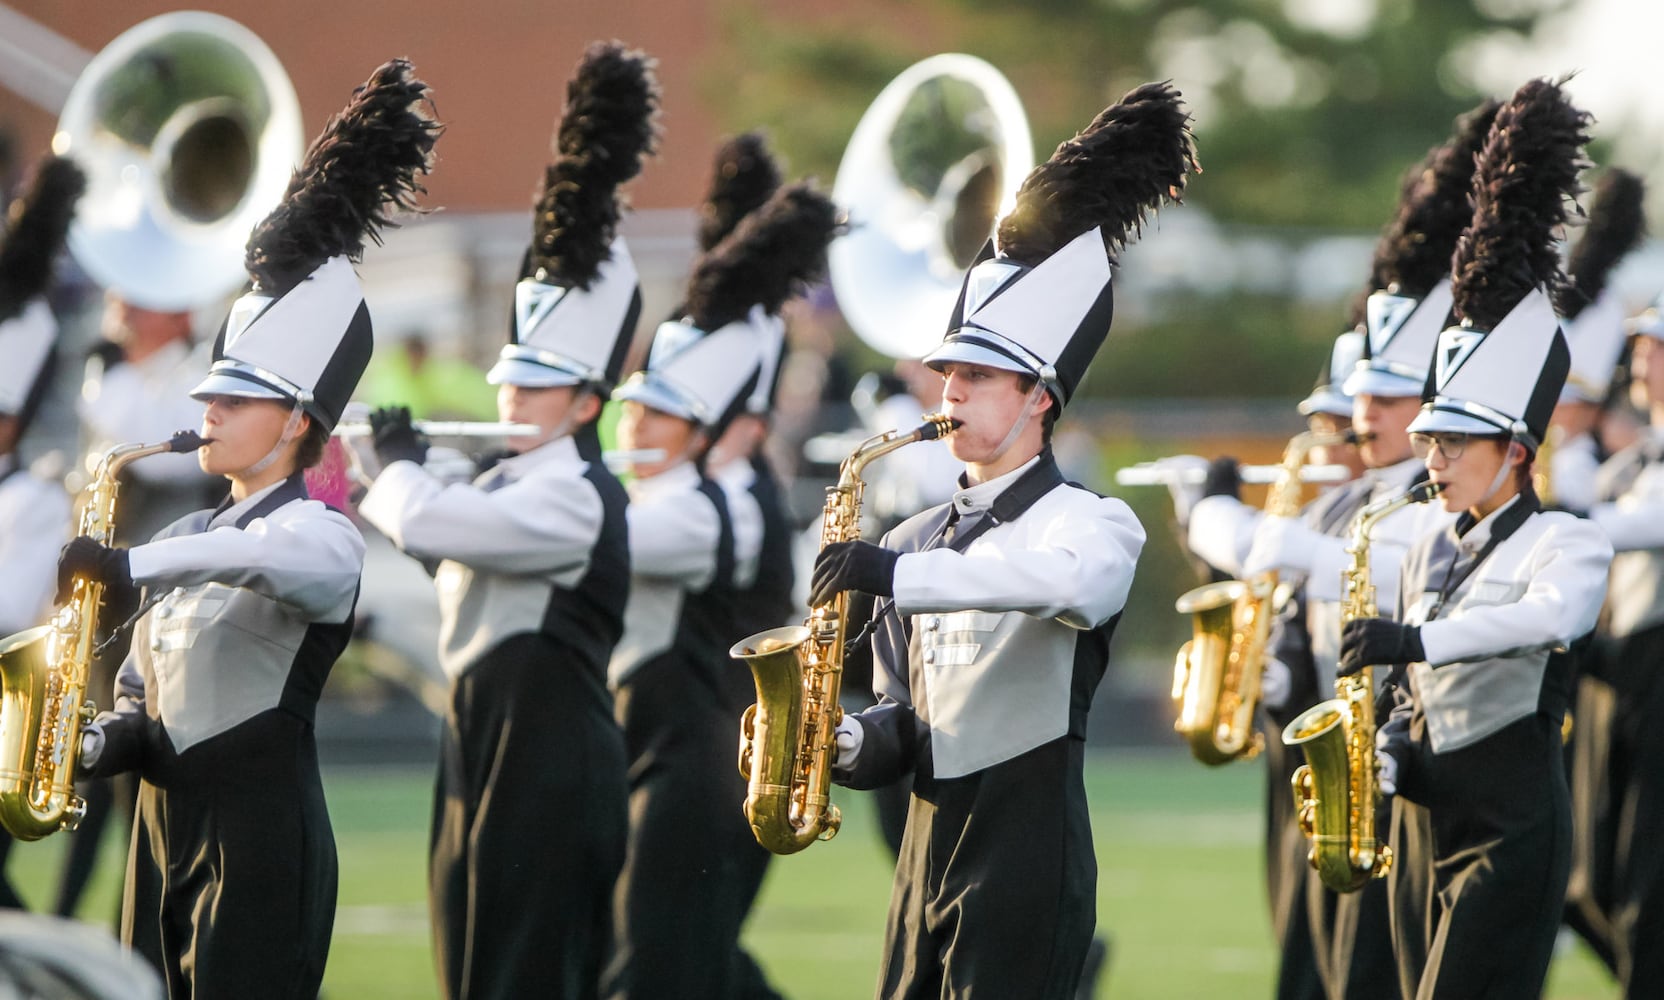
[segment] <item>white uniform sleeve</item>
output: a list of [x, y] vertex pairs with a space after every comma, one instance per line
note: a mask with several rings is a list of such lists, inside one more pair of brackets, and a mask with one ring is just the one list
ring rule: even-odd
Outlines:
[[1214, 568], [1233, 577], [1243, 576], [1242, 563], [1252, 546], [1255, 530], [1264, 517], [1263, 511], [1230, 496], [1220, 495], [1199, 499], [1190, 510], [1188, 524], [1188, 546], [1195, 555]]
[[1664, 465], [1653, 464], [1643, 469], [1633, 486], [1614, 502], [1594, 504], [1589, 510], [1588, 517], [1605, 531], [1614, 549], [1619, 552], [1659, 548], [1664, 548]]
[[1585, 438], [1581, 438], [1555, 450], [1550, 457], [1550, 480], [1556, 504], [1573, 511], [1586, 511], [1596, 504], [1598, 498], [1596, 486], [1600, 463], [1592, 447]]
[[711, 584], [716, 568], [716, 550], [720, 536], [720, 521], [716, 509], [703, 494], [696, 491], [679, 491], [641, 501], [633, 501], [628, 509], [628, 518], [632, 574], [675, 580], [690, 590], [699, 590]]
[[978, 544], [963, 553], [944, 548], [900, 555], [894, 572], [896, 607], [903, 614], [957, 611], [1017, 612], [1040, 618], [1055, 618], [1076, 628], [1092, 628], [1102, 624], [1124, 607], [1146, 533], [1125, 503], [1106, 497], [1094, 500], [1090, 507], [1076, 507], [1052, 518], [1029, 548], [1010, 548]]
[[1531, 566], [1528, 587], [1519, 600], [1508, 604], [1468, 606], [1455, 618], [1434, 620], [1421, 626], [1421, 638], [1428, 663], [1434, 666], [1568, 643], [1594, 628], [1606, 593], [1608, 569], [1614, 552], [1600, 528], [1584, 520], [1569, 518], [1557, 527]]
[[8, 490], [8, 500], [16, 500], [5, 505], [6, 524], [0, 525], [0, 608], [0, 637], [42, 624], [50, 609], [56, 587], [58, 553], [68, 538], [71, 515], [69, 499], [60, 488], [44, 483], [30, 482]]
[[555, 574], [586, 565], [605, 517], [602, 500], [592, 484], [583, 475], [530, 475], [489, 492], [469, 484], [443, 484], [417, 464], [401, 460], [384, 469], [359, 505], [359, 513], [404, 551], [421, 559], [450, 559], [474, 569], [503, 574]]
[[344, 622], [350, 613], [363, 566], [366, 545], [357, 528], [346, 517], [313, 500], [287, 504], [270, 515], [253, 520], [246, 528], [224, 527], [201, 533], [156, 540], [130, 549], [130, 572], [135, 583], [155, 587], [192, 586], [212, 582], [249, 589], [294, 607], [310, 620], [328, 623]]

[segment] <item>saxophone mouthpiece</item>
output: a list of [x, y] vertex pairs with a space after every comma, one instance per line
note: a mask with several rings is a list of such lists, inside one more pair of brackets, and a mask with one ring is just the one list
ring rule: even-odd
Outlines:
[[196, 431], [182, 430], [175, 433], [171, 438], [169, 444], [171, 453], [186, 453], [194, 451], [210, 443], [211, 439], [202, 438]]
[[918, 430], [919, 440], [924, 441], [936, 440], [949, 434], [963, 425], [963, 421], [956, 418], [945, 418], [940, 414], [932, 414], [925, 415], [925, 422]]
[[1445, 488], [1446, 484], [1442, 482], [1425, 481], [1413, 487], [1410, 492], [1411, 501], [1415, 503], [1426, 503], [1438, 496]]

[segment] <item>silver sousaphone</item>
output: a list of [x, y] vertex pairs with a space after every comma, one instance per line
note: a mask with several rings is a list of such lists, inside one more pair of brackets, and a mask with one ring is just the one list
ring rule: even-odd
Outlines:
[[991, 234], [995, 220], [1014, 206], [1017, 187], [1033, 166], [1032, 138], [1020, 101], [1005, 76], [988, 63], [967, 54], [939, 54], [909, 67], [886, 86], [860, 120], [841, 161], [832, 197], [849, 215], [851, 232], [830, 244], [830, 276], [840, 309], [856, 333], [875, 350], [896, 358], [919, 358], [939, 343], [958, 296], [964, 273]]
[[53, 142], [54, 152], [74, 158], [89, 178], [68, 238], [74, 257], [94, 280], [136, 305], [159, 311], [183, 311], [212, 304], [246, 282], [242, 251], [252, 228], [279, 203], [304, 143], [300, 111], [293, 87], [275, 55], [258, 36], [225, 16], [186, 10], [148, 19], [122, 33], [91, 60], [68, 95]]

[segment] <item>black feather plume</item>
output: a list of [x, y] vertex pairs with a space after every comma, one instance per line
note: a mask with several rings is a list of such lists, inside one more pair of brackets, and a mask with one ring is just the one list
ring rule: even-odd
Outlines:
[[1048, 160], [1030, 172], [1017, 193], [1015, 209], [999, 222], [996, 242], [1001, 255], [1032, 267], [1086, 231], [1102, 225], [1106, 251], [1112, 259], [1130, 236], [1140, 230], [1145, 214], [1159, 207], [1163, 201], [1179, 202], [1188, 174], [1200, 171], [1193, 138], [1180, 92], [1166, 82], [1143, 84], [1100, 113], [1084, 131], [1061, 144]]
[[1396, 289], [1399, 294], [1421, 299], [1450, 273], [1451, 257], [1462, 231], [1474, 217], [1469, 200], [1476, 160], [1484, 145], [1501, 103], [1489, 98], [1469, 112], [1457, 118], [1451, 136], [1443, 143], [1433, 148], [1407, 178], [1395, 216], [1381, 234], [1372, 267], [1371, 290]]
[[696, 262], [687, 291], [687, 314], [696, 328], [709, 332], [745, 317], [755, 304], [771, 314], [777, 313], [786, 301], [804, 285], [819, 280], [825, 272], [828, 245], [843, 229], [840, 213], [828, 197], [813, 190], [807, 183], [797, 183], [777, 190], [763, 206], [744, 217], [730, 234]]
[[72, 160], [50, 155], [40, 161], [30, 191], [11, 205], [4, 242], [0, 247], [0, 323], [13, 318], [32, 300], [46, 291], [50, 285], [55, 261], [64, 244], [77, 201], [86, 188], [85, 176]]
[[251, 232], [244, 264], [259, 291], [281, 294], [333, 256], [361, 257], [366, 239], [380, 243], [379, 230], [396, 226], [390, 215], [399, 210], [415, 211], [415, 195], [426, 192], [417, 178], [431, 169], [433, 147], [443, 127], [432, 118], [428, 85], [414, 77], [411, 62], [399, 58], [381, 65], [312, 143], [278, 207]]
[[644, 158], [656, 148], [660, 94], [652, 59], [615, 41], [589, 45], [567, 89], [566, 103], [555, 139], [556, 160], [546, 169], [544, 186], [534, 210], [534, 232], [523, 275], [567, 287], [587, 289], [608, 257], [622, 209], [616, 188], [639, 173]]
[[1483, 329], [1492, 329], [1535, 288], [1553, 293], [1564, 280], [1555, 244], [1556, 233], [1574, 208], [1590, 116], [1570, 104], [1560, 83], [1537, 78], [1524, 84], [1498, 112], [1473, 177], [1474, 210], [1470, 224], [1459, 239], [1452, 262], [1455, 315]]
[[1644, 201], [1645, 187], [1641, 178], [1625, 170], [1615, 168], [1606, 171], [1593, 186], [1587, 226], [1567, 262], [1567, 283], [1562, 285], [1557, 300], [1557, 311], [1567, 320], [1573, 319], [1602, 294], [1611, 271], [1641, 242], [1645, 229]]
[[747, 214], [764, 204], [782, 182], [781, 170], [768, 148], [764, 138], [759, 132], [749, 132], [727, 139], [716, 152], [710, 189], [700, 210], [698, 239], [701, 252], [707, 252], [730, 233]]

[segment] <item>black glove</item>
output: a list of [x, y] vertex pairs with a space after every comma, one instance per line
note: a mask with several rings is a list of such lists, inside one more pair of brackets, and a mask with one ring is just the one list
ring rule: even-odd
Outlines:
[[1241, 480], [1238, 460], [1228, 456], [1222, 456], [1210, 462], [1202, 487], [1202, 497], [1225, 496], [1240, 500]]
[[412, 461], [419, 465], [427, 458], [428, 442], [426, 437], [414, 428], [409, 409], [405, 407], [385, 407], [374, 410], [370, 416], [373, 448], [377, 458], [384, 467], [398, 461]]
[[131, 579], [128, 549], [107, 547], [89, 537], [81, 536], [72, 540], [62, 548], [58, 564], [56, 604], [61, 605], [68, 601], [75, 576], [80, 576], [99, 582], [112, 589], [131, 589], [133, 585]]
[[1338, 672], [1342, 677], [1355, 674], [1366, 666], [1407, 664], [1424, 660], [1425, 654], [1421, 640], [1419, 626], [1408, 625], [1381, 618], [1352, 620], [1343, 627]]
[[840, 591], [854, 590], [877, 596], [892, 596], [894, 592], [893, 576], [898, 553], [861, 540], [830, 543], [819, 553], [812, 574], [810, 606], [818, 606], [831, 602]]

